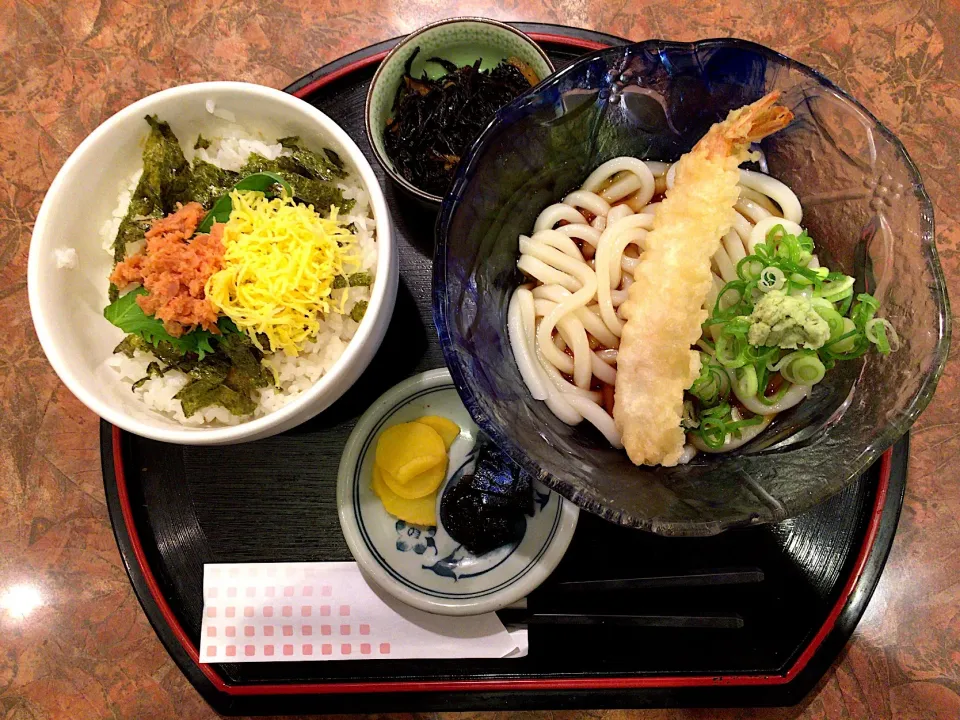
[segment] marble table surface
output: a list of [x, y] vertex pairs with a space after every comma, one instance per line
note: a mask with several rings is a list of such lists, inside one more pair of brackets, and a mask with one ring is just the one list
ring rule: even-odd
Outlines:
[[[34, 219], [47, 187], [71, 151], [106, 117], [145, 94], [182, 83], [235, 78], [280, 87], [320, 65], [353, 50], [449, 15], [483, 15], [500, 19], [554, 22], [599, 30], [639, 40], [654, 37], [683, 40], [732, 35], [755, 40], [812, 65], [860, 99], [903, 140], [920, 169], [935, 206], [939, 247], [952, 296], [960, 299], [960, 61], [960, 50], [950, 45], [960, 34], [960, 6], [947, 0], [477, 0], [443, 4], [428, 0], [258, 0], [173, 0], [0, 0], [0, 461], [0, 719], [132, 718], [189, 720], [216, 717], [171, 661], [144, 617], [121, 564], [107, 515], [98, 456], [98, 420], [61, 385], [45, 360], [30, 321], [26, 285], [27, 254]], [[475, 716], [507, 718], [769, 718], [960, 718], [960, 437], [956, 403], [960, 367], [955, 350], [933, 402], [914, 428], [906, 499], [895, 544], [876, 593], [851, 642], [816, 689], [798, 707], [783, 709], [496, 713]], [[454, 717], [430, 713], [392, 717]]]

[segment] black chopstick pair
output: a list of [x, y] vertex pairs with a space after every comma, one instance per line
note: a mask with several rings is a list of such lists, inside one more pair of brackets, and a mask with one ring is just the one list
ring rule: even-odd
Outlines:
[[[745, 625], [740, 615], [708, 613], [664, 615], [660, 614], [623, 614], [548, 612], [533, 611], [525, 607], [510, 607], [497, 612], [501, 621], [510, 625], [612, 626], [619, 627], [739, 629]], [[581, 580], [556, 583], [551, 587], [551, 591], [567, 595], [595, 594], [599, 592], [616, 592], [673, 588], [685, 588], [727, 585], [756, 584], [763, 581], [764, 575], [760, 569], [725, 569], [716, 571], [705, 571], [685, 574], [602, 580]]]

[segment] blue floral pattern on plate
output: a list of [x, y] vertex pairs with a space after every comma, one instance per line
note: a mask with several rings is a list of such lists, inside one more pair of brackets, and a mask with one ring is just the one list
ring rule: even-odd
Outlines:
[[395, 525], [397, 536], [396, 549], [401, 552], [412, 551], [419, 555], [429, 554], [427, 550], [432, 550], [435, 555], [437, 551], [435, 540], [436, 526], [425, 527], [409, 524], [405, 521], [398, 519]]

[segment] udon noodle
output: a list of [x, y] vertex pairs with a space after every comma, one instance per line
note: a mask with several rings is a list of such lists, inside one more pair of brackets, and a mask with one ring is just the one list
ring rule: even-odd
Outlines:
[[[539, 213], [530, 236], [520, 235], [518, 268], [532, 280], [515, 290], [508, 309], [508, 334], [521, 375], [534, 398], [542, 400], [559, 419], [572, 426], [587, 419], [616, 448], [624, 446], [612, 416], [617, 369], [617, 354], [624, 321], [619, 311], [634, 277], [660, 196], [673, 184], [674, 165], [620, 156], [599, 166], [579, 188]], [[712, 260], [713, 286], [704, 305], [709, 314], [725, 284], [738, 279], [737, 266], [777, 224], [791, 234], [801, 234], [802, 211], [798, 198], [785, 184], [763, 173], [741, 169], [735, 221]], [[680, 462], [690, 461], [697, 449], [722, 453], [744, 444], [763, 431], [776, 414], [797, 404], [807, 396], [810, 386], [797, 384], [777, 393], [778, 400], [770, 404], [760, 402], [755, 395], [740, 394], [733, 374], [728, 381], [741, 406], [763, 420], [727, 437], [720, 447], [709, 447], [690, 434]], [[706, 337], [701, 349], [712, 354], [712, 345]], [[807, 267], [820, 267], [815, 254]], [[740, 409], [734, 408], [733, 420], [739, 419]]]

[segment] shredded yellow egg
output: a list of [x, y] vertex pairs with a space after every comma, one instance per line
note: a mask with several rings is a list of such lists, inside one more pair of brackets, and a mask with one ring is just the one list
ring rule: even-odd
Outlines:
[[331, 311], [343, 312], [347, 297], [347, 291], [340, 291], [339, 302], [333, 299], [334, 278], [345, 274], [345, 266], [356, 264], [359, 259], [350, 253], [354, 248], [354, 235], [337, 221], [337, 207], [333, 208], [329, 218], [320, 217], [312, 208], [296, 203], [290, 197], [267, 199], [263, 193], [234, 191], [231, 195], [233, 208], [223, 233], [224, 267], [208, 279], [205, 288], [206, 296], [218, 311], [226, 315], [263, 350], [257, 334], [266, 336], [271, 350], [297, 356], [304, 343], [317, 335], [322, 315]]

